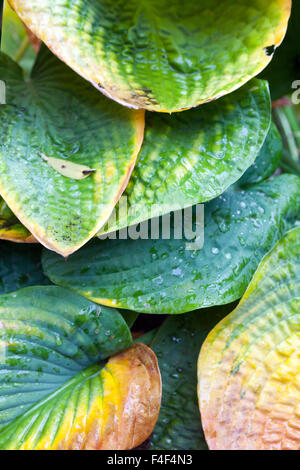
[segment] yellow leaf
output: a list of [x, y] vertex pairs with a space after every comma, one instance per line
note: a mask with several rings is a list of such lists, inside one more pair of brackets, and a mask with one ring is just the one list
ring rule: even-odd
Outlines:
[[62, 175], [66, 177], [78, 180], [84, 179], [96, 171], [95, 169], [92, 169], [87, 166], [74, 163], [68, 160], [51, 157], [49, 157], [42, 153], [40, 153], [43, 159], [55, 170]]

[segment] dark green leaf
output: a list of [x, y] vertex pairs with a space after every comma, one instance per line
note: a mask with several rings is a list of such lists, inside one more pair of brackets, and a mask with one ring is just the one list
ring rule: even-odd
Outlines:
[[37, 245], [18, 244], [8, 242], [0, 241], [0, 294], [11, 292], [27, 286], [50, 284], [49, 281], [43, 273], [41, 265], [41, 247]]
[[286, 174], [277, 177], [270, 181], [250, 186], [244, 190], [234, 187], [205, 205], [205, 218], [204, 245], [202, 249], [187, 250], [186, 239], [176, 239], [173, 231], [170, 239], [146, 240], [118, 240], [94, 241], [65, 261], [53, 253], [44, 251], [43, 258], [44, 271], [54, 283], [68, 287], [101, 304], [148, 313], [181, 313], [209, 306], [229, 303], [241, 297], [261, 259], [272, 247], [285, 231], [292, 227], [300, 211], [300, 177]]
[[[151, 445], [153, 449], [180, 450], [200, 450], [207, 449], [201, 425], [197, 395], [197, 360], [201, 346], [207, 335], [217, 322], [233, 309], [232, 304], [222, 307], [205, 309], [184, 315], [168, 318], [160, 328], [151, 342], [151, 346], [158, 358], [163, 384], [163, 399], [158, 422], [154, 430]], [[139, 341], [143, 341], [143, 336]]]

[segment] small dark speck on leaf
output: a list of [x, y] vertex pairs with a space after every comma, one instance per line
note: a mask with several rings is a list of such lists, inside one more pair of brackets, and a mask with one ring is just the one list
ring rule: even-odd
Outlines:
[[270, 45], [272, 46], [268, 46], [264, 48], [265, 54], [268, 56], [274, 55], [273, 54], [275, 50], [275, 45]]

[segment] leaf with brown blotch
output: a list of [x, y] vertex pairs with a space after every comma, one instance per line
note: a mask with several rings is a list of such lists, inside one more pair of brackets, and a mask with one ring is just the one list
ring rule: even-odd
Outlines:
[[156, 357], [153, 351], [143, 344], [133, 344], [130, 331], [124, 319], [116, 310], [98, 306], [71, 291], [54, 286], [26, 288], [13, 293], [0, 296], [0, 394], [1, 398], [0, 419], [0, 450], [98, 450], [102, 449], [123, 450], [134, 448], [146, 440], [151, 435], [159, 414], [161, 399], [161, 379]]
[[263, 259], [238, 306], [211, 331], [202, 346], [198, 362], [198, 394], [202, 423], [208, 445], [212, 450], [300, 450], [300, 394], [299, 387], [300, 357], [299, 353], [300, 347], [300, 226], [288, 232]]

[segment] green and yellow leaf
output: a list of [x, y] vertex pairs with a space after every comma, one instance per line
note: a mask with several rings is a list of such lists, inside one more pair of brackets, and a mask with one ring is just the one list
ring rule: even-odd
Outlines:
[[151, 434], [159, 413], [161, 394], [160, 375], [155, 354], [144, 344], [132, 344], [130, 331], [121, 315], [113, 309], [102, 308], [65, 289], [50, 286], [29, 288], [0, 297], [0, 334], [1, 356], [0, 371], [1, 375], [0, 392], [1, 401], [0, 418], [0, 450], [71, 450], [130, 449], [140, 444]]
[[11, 4], [21, 18], [39, 38], [47, 44], [57, 56], [109, 97], [129, 107], [170, 112], [183, 110], [220, 97], [237, 89], [266, 67], [271, 60], [274, 49], [281, 43], [286, 30], [291, 8], [291, 0], [256, 0], [251, 2], [244, 0], [237, 2], [212, 0], [206, 1], [190, 0], [183, 5], [181, 0], [164, 1], [152, 0], [124, 0], [116, 2], [109, 0], [72, 1], [58, 0], [10, 0]]
[[300, 360], [299, 352], [300, 342], [300, 227], [286, 233], [283, 238], [263, 260], [259, 266], [249, 286], [237, 308], [214, 328], [208, 336], [201, 350], [198, 363], [198, 391], [202, 423], [208, 444], [211, 449], [252, 450], [298, 450], [300, 445], [300, 417], [299, 413], [300, 405], [299, 382]]
[[[144, 112], [129, 110], [110, 101], [56, 58], [45, 48], [41, 48], [30, 79], [24, 81], [21, 68], [3, 54], [0, 57], [0, 79], [6, 82], [6, 105], [0, 106], [0, 193], [14, 213], [35, 238], [48, 248], [66, 256], [78, 249], [97, 233], [102, 225], [106, 222], [127, 184], [143, 139], [144, 125]], [[41, 153], [50, 157], [64, 160], [67, 168], [71, 163], [96, 170], [86, 178], [78, 181], [70, 172], [65, 177], [41, 158]]]
[[14, 242], [29, 243], [35, 243], [36, 239], [32, 235], [20, 222], [15, 216], [1, 197], [0, 200], [0, 239], [6, 240]]
[[[106, 226], [101, 229], [99, 235], [126, 227], [157, 216], [217, 197], [239, 178], [254, 161], [262, 146], [270, 126], [271, 106], [267, 82], [252, 80], [238, 91], [219, 100], [182, 113], [170, 116], [165, 114], [147, 113], [146, 121], [145, 139], [130, 181], [124, 193], [127, 199], [119, 202], [117, 216], [114, 211]], [[121, 209], [126, 202], [127, 211]]]
[[[292, 227], [299, 216], [300, 206], [300, 178], [295, 175], [283, 174], [269, 181], [248, 186], [244, 189], [235, 186], [220, 196], [205, 205], [204, 244], [202, 248], [193, 239], [194, 249], [191, 240], [190, 228], [186, 235], [183, 222], [182, 237], [178, 235], [178, 218], [171, 217], [170, 237], [151, 238], [149, 232], [148, 239], [135, 239], [95, 240], [65, 261], [53, 253], [44, 251], [43, 258], [43, 265], [45, 273], [54, 283], [68, 287], [92, 300], [101, 304], [147, 313], [182, 313], [200, 308], [229, 303], [240, 298], [244, 293], [261, 259], [282, 236], [284, 232]], [[194, 207], [194, 218], [190, 212], [193, 234], [201, 238], [201, 221], [195, 217], [196, 211]]]

